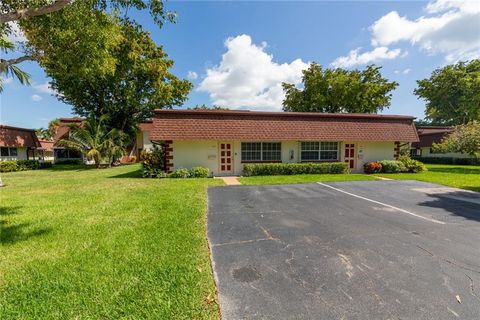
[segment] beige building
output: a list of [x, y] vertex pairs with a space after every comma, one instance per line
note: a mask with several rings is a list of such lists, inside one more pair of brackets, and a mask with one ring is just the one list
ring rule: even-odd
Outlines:
[[149, 140], [164, 145], [166, 153], [166, 171], [172, 171], [179, 168], [188, 168], [199, 166], [208, 168], [213, 176], [242, 175], [244, 163], [288, 163], [311, 162], [346, 162], [352, 172], [361, 172], [365, 162], [393, 159], [399, 156], [400, 145], [418, 141], [417, 133], [413, 124], [413, 117], [403, 116], [360, 114], [293, 113], [287, 112], [220, 111], [190, 110], [156, 110], [149, 132]]

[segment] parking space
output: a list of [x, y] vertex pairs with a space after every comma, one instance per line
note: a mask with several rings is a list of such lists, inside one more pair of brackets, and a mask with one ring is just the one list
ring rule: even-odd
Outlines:
[[432, 184], [410, 181], [364, 181], [294, 185], [213, 187], [209, 189], [208, 235], [223, 319], [475, 319], [480, 313], [480, 195], [476, 193], [447, 188]]

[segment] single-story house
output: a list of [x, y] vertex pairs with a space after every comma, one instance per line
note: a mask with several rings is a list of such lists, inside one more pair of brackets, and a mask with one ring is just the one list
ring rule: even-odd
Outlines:
[[5, 125], [0, 125], [0, 161], [13, 160], [26, 160], [33, 159], [33, 153], [35, 149], [42, 148], [34, 130], [9, 126]]
[[85, 161], [83, 156], [79, 151], [67, 149], [59, 146], [57, 144], [59, 140], [67, 138], [70, 131], [70, 126], [75, 125], [81, 126], [83, 119], [81, 118], [75, 117], [73, 118], [60, 118], [58, 127], [55, 134], [53, 138], [54, 143], [53, 146], [53, 150], [54, 162], [56, 163], [64, 161]]
[[139, 124], [139, 131], [137, 132], [136, 141], [136, 145], [135, 156], [137, 157], [137, 161], [141, 160], [140, 159], [140, 156], [142, 151], [147, 151], [152, 149], [153, 145], [150, 139], [150, 135], [153, 127], [153, 120], [147, 120]]
[[443, 139], [454, 131], [454, 127], [436, 126], [427, 126], [423, 127], [417, 127], [418, 136], [420, 141], [412, 143], [410, 153], [412, 157], [439, 158], [470, 158], [469, 154], [459, 153], [437, 153], [433, 152], [432, 147], [433, 143], [440, 143]]
[[170, 172], [175, 169], [199, 166], [208, 168], [213, 175], [241, 175], [245, 163], [271, 163], [324, 162], [339, 161], [346, 162], [353, 173], [362, 171], [365, 162], [398, 158], [402, 144], [418, 141], [417, 132], [413, 123], [414, 117], [394, 115], [360, 114], [299, 113], [291, 112], [216, 111], [202, 110], [155, 110], [150, 135], [151, 142], [163, 144], [166, 152], [166, 170]]
[[38, 141], [40, 141], [41, 147], [35, 151], [34, 156], [35, 154], [35, 159], [39, 160], [40, 161], [49, 161], [54, 162], [54, 141], [48, 140], [42, 140], [42, 139]]

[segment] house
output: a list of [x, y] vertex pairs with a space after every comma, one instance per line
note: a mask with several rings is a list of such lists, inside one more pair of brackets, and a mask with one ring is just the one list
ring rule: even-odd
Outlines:
[[73, 125], [81, 125], [83, 120], [82, 118], [75, 117], [73, 118], [59, 118], [59, 123], [57, 129], [53, 138], [53, 154], [55, 163], [69, 161], [84, 161], [83, 156], [81, 153], [75, 150], [66, 149], [66, 148], [58, 146], [57, 144], [59, 140], [67, 138], [70, 131], [70, 127]]
[[36, 149], [41, 148], [41, 145], [34, 130], [9, 126], [5, 125], [0, 125], [0, 161], [13, 160], [27, 160], [34, 159], [34, 153]]
[[285, 163], [335, 161], [347, 162], [352, 172], [363, 171], [363, 164], [370, 161], [398, 158], [401, 144], [419, 141], [413, 122], [414, 117], [393, 115], [274, 112], [189, 110], [155, 110], [150, 136], [152, 142], [163, 144], [166, 152], [166, 170], [170, 171], [180, 168], [188, 168], [199, 166], [208, 168], [213, 175], [241, 175], [245, 163]]
[[139, 130], [137, 133], [135, 147], [136, 145], [135, 155], [138, 162], [140, 159], [141, 152], [145, 150], [146, 151], [150, 150], [154, 147], [150, 139], [150, 135], [153, 127], [153, 120], [148, 120], [141, 122], [139, 126]]
[[436, 126], [427, 126], [423, 127], [417, 127], [418, 136], [420, 141], [412, 143], [410, 153], [412, 157], [431, 158], [457, 158], [461, 159], [466, 158], [470, 158], [469, 154], [457, 153], [437, 153], [433, 152], [432, 147], [433, 143], [439, 143], [447, 136], [454, 131], [454, 127]]
[[48, 140], [39, 140], [41, 145], [41, 147], [35, 151], [35, 158], [39, 160], [40, 161], [49, 161], [54, 162], [54, 141]]

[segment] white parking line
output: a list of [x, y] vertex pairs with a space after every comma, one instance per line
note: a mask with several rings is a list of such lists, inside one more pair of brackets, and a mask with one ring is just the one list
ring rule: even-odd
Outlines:
[[317, 182], [317, 184], [324, 186], [345, 194], [374, 203], [387, 207], [391, 208], [398, 211], [414, 216], [418, 218], [426, 220], [435, 223], [441, 224], [445, 224], [445, 222], [426, 217], [419, 215], [403, 209], [387, 204], [371, 199], [351, 193], [320, 182]]

